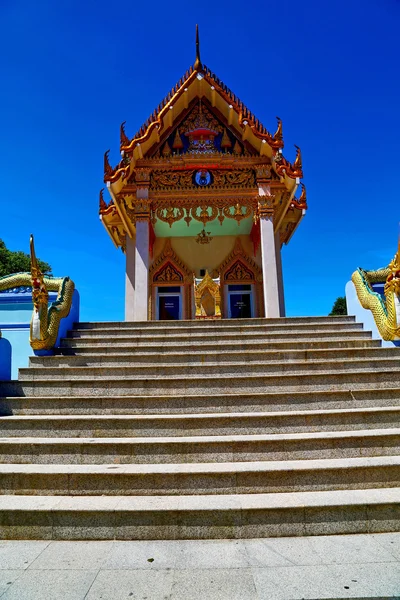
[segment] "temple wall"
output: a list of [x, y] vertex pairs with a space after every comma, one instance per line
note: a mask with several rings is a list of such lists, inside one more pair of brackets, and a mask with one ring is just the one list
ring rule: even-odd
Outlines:
[[[253, 245], [248, 235], [242, 235], [240, 236], [215, 236], [209, 244], [202, 244], [197, 243], [195, 238], [189, 237], [177, 237], [171, 238], [171, 243], [175, 252], [191, 271], [195, 272], [198, 277], [200, 276], [199, 269], [207, 269], [210, 273], [220, 265], [233, 249], [235, 240], [239, 237], [246, 254], [256, 262], [261, 267], [261, 261], [259, 250], [254, 258], [254, 252]], [[154, 245], [153, 256], [153, 260], [162, 253], [167, 238], [157, 238]]]

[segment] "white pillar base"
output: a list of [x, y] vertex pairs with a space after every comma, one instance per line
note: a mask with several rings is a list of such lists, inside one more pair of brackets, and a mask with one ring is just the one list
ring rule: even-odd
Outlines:
[[146, 220], [138, 220], [136, 223], [136, 237], [135, 260], [135, 287], [134, 310], [134, 321], [148, 321], [148, 281], [149, 259], [149, 222]]
[[134, 321], [134, 311], [135, 289], [135, 240], [132, 240], [127, 234], [126, 239], [126, 266], [125, 289], [125, 321]]
[[280, 317], [279, 293], [275, 244], [274, 225], [272, 216], [264, 216], [260, 219], [261, 239], [261, 252], [262, 260], [263, 282], [265, 316], [271, 318]]
[[285, 317], [286, 315], [285, 309], [284, 288], [283, 274], [281, 252], [281, 248], [280, 235], [278, 230], [275, 234], [275, 247], [277, 270], [279, 302], [280, 317]]

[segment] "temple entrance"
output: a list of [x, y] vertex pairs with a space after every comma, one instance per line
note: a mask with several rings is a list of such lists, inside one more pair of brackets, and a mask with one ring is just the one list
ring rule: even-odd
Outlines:
[[164, 286], [157, 288], [156, 317], [157, 320], [182, 320], [182, 301], [181, 286]]
[[228, 285], [228, 318], [253, 318], [253, 309], [252, 286], [248, 284], [236, 284], [232, 285]]

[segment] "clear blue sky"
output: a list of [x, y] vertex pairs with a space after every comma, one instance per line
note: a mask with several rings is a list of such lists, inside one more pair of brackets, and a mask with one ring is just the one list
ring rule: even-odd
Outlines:
[[195, 22], [200, 26], [202, 60], [236, 93], [268, 128], [274, 131], [276, 114], [283, 119], [286, 158], [294, 159], [294, 143], [301, 146], [310, 209], [283, 254], [287, 311], [289, 315], [327, 314], [355, 267], [375, 268], [387, 263], [394, 253], [398, 236], [400, 155], [399, 0], [296, 1], [236, 0], [113, 3], [102, 0], [0, 0], [0, 50], [2, 59], [0, 104], [1, 158], [0, 236], [11, 249], [28, 249], [30, 232], [35, 233], [38, 256], [52, 264], [55, 276], [71, 275], [81, 293], [81, 320], [123, 319], [124, 255], [115, 249], [98, 219], [98, 193], [103, 184], [103, 152], [111, 147], [111, 163], [119, 161], [119, 124], [126, 119], [128, 135], [132, 136], [194, 60]]

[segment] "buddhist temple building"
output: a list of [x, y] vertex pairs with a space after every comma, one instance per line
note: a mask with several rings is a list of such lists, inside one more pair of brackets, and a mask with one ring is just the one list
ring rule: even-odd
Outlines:
[[195, 63], [172, 89], [132, 139], [127, 135], [124, 122], [120, 130], [121, 161], [115, 168], [110, 165], [107, 151], [104, 160], [104, 178], [110, 198], [100, 191], [100, 217], [115, 246], [122, 248], [126, 256], [126, 283], [125, 316], [127, 321], [179, 319], [278, 317], [285, 315], [281, 254], [282, 245], [288, 243], [307, 208], [305, 186], [299, 181], [303, 177], [301, 152], [298, 146], [292, 163], [283, 156], [282, 121], [278, 118], [276, 133], [271, 134], [238, 98], [201, 60], [197, 31]]

